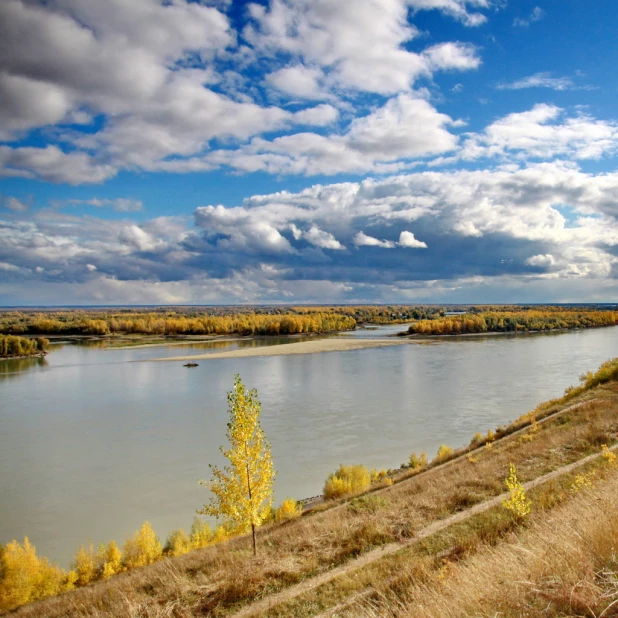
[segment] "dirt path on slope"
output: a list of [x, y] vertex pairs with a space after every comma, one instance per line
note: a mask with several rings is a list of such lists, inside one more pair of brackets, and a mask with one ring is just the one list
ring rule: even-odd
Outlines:
[[[300, 595], [310, 591], [341, 576], [352, 572], [380, 559], [412, 546], [422, 540], [454, 524], [459, 523], [501, 504], [503, 500], [509, 496], [507, 492], [444, 519], [435, 522], [418, 532], [415, 537], [403, 543], [399, 542], [388, 544], [370, 551], [338, 567], [253, 603], [245, 607], [235, 614], [232, 618], [246, 618], [257, 612], [264, 612], [277, 605], [291, 600]], [[543, 484], [601, 457], [604, 453], [597, 453], [562, 467], [538, 478], [523, 484], [524, 488], [528, 490]], [[333, 609], [343, 609], [340, 605], [320, 615], [319, 618], [325, 618], [332, 615]], [[618, 450], [618, 444], [609, 449], [613, 451]]]

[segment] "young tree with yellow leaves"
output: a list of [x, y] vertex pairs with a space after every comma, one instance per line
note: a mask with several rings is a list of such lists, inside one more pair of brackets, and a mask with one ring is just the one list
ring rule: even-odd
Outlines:
[[261, 407], [256, 390], [246, 391], [239, 375], [235, 375], [234, 390], [228, 393], [228, 410], [230, 414], [227, 435], [230, 445], [229, 449], [221, 448], [222, 453], [231, 463], [222, 470], [211, 465], [213, 477], [210, 482], [200, 480], [199, 483], [208, 487], [214, 495], [209, 502], [198, 513], [224, 519], [225, 524], [235, 533], [252, 532], [253, 552], [256, 556], [256, 530], [270, 514], [273, 498], [273, 484], [275, 473], [272, 461], [271, 447], [265, 437], [259, 422]]

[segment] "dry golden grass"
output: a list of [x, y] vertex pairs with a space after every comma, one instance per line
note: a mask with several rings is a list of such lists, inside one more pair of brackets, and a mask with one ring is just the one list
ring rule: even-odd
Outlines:
[[349, 615], [371, 618], [379, 617], [400, 618], [458, 618], [482, 616], [518, 617], [527, 616], [587, 616], [596, 618], [618, 616], [618, 472], [591, 488], [583, 490], [553, 511], [549, 517], [539, 518], [528, 528], [495, 547], [485, 545], [476, 555], [465, 561], [448, 561], [443, 569], [432, 574], [412, 572], [394, 588], [354, 607]]
[[[380, 502], [347, 503], [260, 531], [258, 559], [251, 559], [250, 539], [241, 538], [161, 562], [18, 610], [14, 615], [22, 617], [98, 616], [175, 617], [198, 615], [222, 616], [231, 614], [248, 603], [330, 569], [374, 548], [398, 540], [408, 539], [428, 524], [502, 493], [509, 463], [516, 464], [520, 480], [527, 481], [600, 450], [602, 444], [613, 444], [618, 438], [618, 395], [615, 383], [595, 389], [593, 401], [539, 424], [530, 439], [522, 440], [522, 435], [496, 440], [492, 449], [475, 451], [475, 464], [464, 457], [368, 495], [380, 498]], [[561, 403], [555, 401], [544, 413], [557, 409]]]
[[[575, 492], [571, 489], [574, 479], [581, 476], [593, 477], [598, 483], [616, 470], [606, 466], [598, 453], [595, 459], [569, 472], [564, 472], [530, 489], [529, 494], [535, 505], [532, 515], [523, 520], [514, 516], [500, 505], [500, 500], [485, 501], [482, 506], [490, 507], [474, 513], [470, 510], [449, 517], [450, 525], [433, 524], [416, 538], [409, 541], [395, 553], [390, 553], [354, 569], [348, 569], [340, 576], [291, 599], [252, 615], [271, 618], [284, 618], [314, 616], [321, 618], [357, 618], [359, 603], [367, 599], [374, 601], [386, 598], [390, 599], [409, 590], [411, 582], [439, 586], [452, 565], [472, 556], [487, 546], [494, 546], [538, 520], [544, 521], [551, 516], [551, 510], [574, 496]], [[433, 527], [434, 533], [427, 534]]]

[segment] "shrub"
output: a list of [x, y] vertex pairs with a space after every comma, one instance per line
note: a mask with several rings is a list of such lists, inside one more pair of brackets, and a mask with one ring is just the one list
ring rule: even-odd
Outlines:
[[300, 516], [303, 511], [302, 505], [292, 498], [286, 498], [275, 511], [274, 517], [275, 521], [280, 522], [289, 520]]
[[517, 478], [515, 465], [511, 463], [509, 466], [509, 475], [505, 480], [505, 484], [510, 494], [508, 499], [503, 500], [503, 506], [520, 518], [527, 516], [531, 511], [531, 502], [527, 498], [523, 486]]
[[425, 451], [418, 455], [414, 452], [410, 455], [408, 464], [409, 468], [413, 470], [419, 470], [423, 468], [427, 465], [427, 457]]
[[485, 437], [479, 432], [477, 432], [473, 437], [470, 443], [470, 446], [475, 446], [480, 444], [485, 441]]
[[173, 556], [179, 556], [188, 553], [192, 548], [192, 544], [191, 540], [184, 531], [184, 530], [180, 529], [172, 532], [168, 537], [164, 550], [163, 550], [166, 555]]
[[49, 348], [49, 340], [45, 338], [36, 338], [36, 343], [38, 351], [42, 352], [46, 352]]
[[375, 484], [380, 482], [386, 478], [388, 474], [387, 470], [384, 469], [379, 471], [374, 468], [370, 471], [370, 480], [371, 484]]
[[603, 363], [595, 373], [589, 373], [583, 376], [583, 385], [585, 389], [589, 389], [601, 384], [606, 383], [610, 381], [614, 381], [618, 379], [618, 357]]
[[380, 509], [384, 507], [388, 504], [387, 500], [379, 496], [361, 496], [351, 500], [348, 505], [348, 509], [355, 514], [366, 513], [375, 513]]
[[602, 457], [607, 464], [612, 466], [616, 466], [617, 457], [615, 453], [609, 450], [606, 444], [602, 444]]
[[453, 449], [445, 444], [441, 444], [439, 448], [436, 456], [435, 461], [439, 462], [443, 461], [447, 459], [453, 455]]
[[570, 488], [573, 493], [576, 493], [583, 489], [591, 487], [593, 483], [592, 482], [593, 475], [589, 474], [579, 474], [575, 476]]
[[589, 372], [580, 376], [580, 385], [568, 387], [565, 391], [565, 399], [570, 399], [601, 384], [618, 380], [618, 358], [614, 358], [603, 363], [595, 373]]
[[340, 465], [338, 470], [330, 475], [326, 481], [324, 488], [324, 497], [327, 499], [334, 499], [364, 491], [370, 487], [370, 474], [366, 467], [359, 465], [354, 465], [348, 466]]

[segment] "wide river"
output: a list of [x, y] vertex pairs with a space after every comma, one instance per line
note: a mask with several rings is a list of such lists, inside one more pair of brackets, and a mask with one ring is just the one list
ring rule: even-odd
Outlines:
[[[218, 447], [226, 444], [227, 393], [232, 387], [234, 373], [239, 373], [247, 386], [257, 388], [262, 405], [262, 425], [272, 444], [277, 475], [275, 485], [277, 502], [289, 495], [298, 498], [320, 494], [325, 477], [341, 463], [361, 463], [379, 468], [398, 467], [414, 451], [426, 451], [431, 458], [442, 442], [457, 447], [468, 443], [473, 434], [512, 420], [578, 382], [578, 376], [618, 354], [618, 327], [556, 334], [451, 338], [391, 347], [304, 355], [201, 360], [198, 369], [185, 369], [182, 362], [127, 362], [255, 345], [285, 344], [281, 341], [238, 342], [113, 350], [90, 344], [58, 344], [46, 359], [0, 361], [0, 544], [27, 535], [41, 553], [67, 567], [78, 545], [90, 539], [96, 544], [114, 539], [121, 543], [148, 519], [163, 540], [172, 529], [190, 526], [195, 511], [208, 498], [208, 492], [196, 479], [209, 477], [208, 463], [223, 464]], [[399, 326], [355, 332], [351, 337], [382, 336], [403, 329]]]

